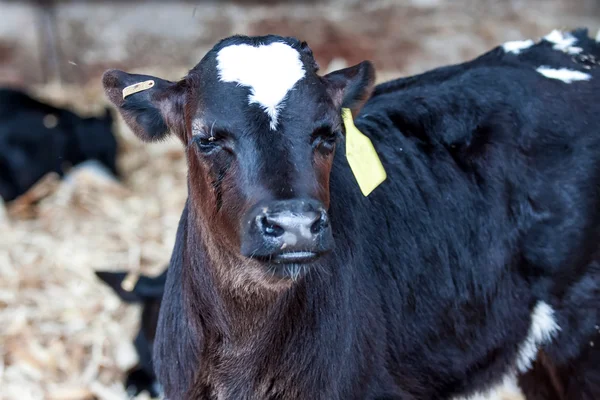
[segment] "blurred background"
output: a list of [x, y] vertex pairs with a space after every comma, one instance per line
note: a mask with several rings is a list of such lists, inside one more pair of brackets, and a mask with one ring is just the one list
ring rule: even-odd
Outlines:
[[[323, 73], [369, 59], [377, 66], [378, 81], [418, 73], [431, 68], [472, 58], [506, 41], [541, 37], [556, 28], [588, 27], [593, 37], [600, 27], [600, 2], [589, 0], [360, 0], [287, 1], [283, 0], [191, 1], [0, 1], [0, 87], [11, 89], [0, 94], [0, 187], [19, 181], [19, 190], [9, 186], [0, 202], [0, 400], [49, 399], [53, 400], [130, 399], [122, 383], [140, 359], [133, 342], [140, 326], [141, 304], [124, 302], [94, 274], [95, 270], [132, 272], [132, 285], [140, 273], [157, 277], [168, 263], [186, 193], [186, 170], [182, 150], [175, 139], [159, 144], [140, 144], [115, 113], [109, 118], [99, 77], [109, 67], [176, 80], [185, 75], [218, 40], [235, 33], [255, 35], [270, 33], [295, 36], [310, 43]], [[96, 150], [114, 135], [117, 145], [113, 151], [117, 167], [111, 172], [109, 157], [99, 164], [90, 163]], [[34, 171], [29, 169], [41, 162], [51, 148], [60, 153], [63, 163]], [[33, 104], [18, 94], [21, 90], [42, 103]], [[134, 398], [149, 399], [145, 391]], [[41, 139], [30, 135], [41, 130]], [[45, 142], [50, 135], [61, 138]], [[74, 145], [79, 156], [71, 156]]]

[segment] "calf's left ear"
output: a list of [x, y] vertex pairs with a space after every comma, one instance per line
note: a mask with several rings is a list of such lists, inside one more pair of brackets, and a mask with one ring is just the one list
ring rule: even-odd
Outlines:
[[[130, 74], [119, 70], [111, 69], [104, 73], [102, 81], [105, 92], [110, 101], [114, 104], [126, 123], [139, 138], [148, 142], [161, 140], [171, 132], [182, 135], [184, 124], [185, 85], [184, 81], [178, 82], [173, 82], [151, 76], [138, 74]], [[131, 86], [137, 84], [143, 84], [137, 89]], [[124, 88], [131, 88], [124, 94]]]
[[375, 69], [371, 62], [364, 61], [354, 66], [329, 73], [323, 77], [329, 92], [336, 106], [345, 108], [349, 108], [354, 116], [358, 113], [364, 104], [369, 98], [373, 90], [375, 81]]

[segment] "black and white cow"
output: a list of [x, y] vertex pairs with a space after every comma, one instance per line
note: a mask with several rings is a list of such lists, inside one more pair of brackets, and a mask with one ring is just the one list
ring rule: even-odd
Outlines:
[[23, 91], [9, 88], [0, 88], [0, 197], [5, 201], [10, 201], [24, 193], [34, 184], [47, 173], [55, 172], [62, 176], [65, 172], [65, 165], [75, 165], [88, 160], [95, 160], [101, 163], [114, 174], [118, 175], [116, 164], [117, 142], [112, 130], [112, 116], [107, 108], [105, 116], [83, 118], [68, 110], [47, 104], [33, 98]]
[[[307, 43], [283, 36], [229, 37], [220, 42], [178, 83], [110, 69], [102, 78], [106, 93], [134, 132], [145, 141], [159, 141], [171, 132], [183, 142], [189, 166], [188, 200], [183, 211], [162, 302], [155, 347], [156, 372], [169, 399], [443, 399], [483, 395], [502, 382], [520, 382], [529, 399], [600, 399], [599, 308], [600, 304], [600, 71], [596, 63], [600, 47], [584, 30], [551, 33], [542, 40], [506, 43], [471, 61], [373, 87], [374, 71], [369, 61], [321, 76]], [[352, 108], [356, 127], [371, 139], [387, 172], [387, 179], [365, 198], [345, 157], [346, 131], [341, 108]], [[139, 83], [143, 89], [123, 97], [123, 89]]]

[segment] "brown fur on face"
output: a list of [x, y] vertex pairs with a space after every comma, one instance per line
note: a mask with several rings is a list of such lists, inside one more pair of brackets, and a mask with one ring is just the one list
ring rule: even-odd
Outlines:
[[[334, 153], [316, 150], [314, 130], [339, 130], [341, 107], [360, 108], [374, 85], [373, 67], [367, 62], [323, 76], [318, 76], [312, 53], [306, 43], [291, 44], [298, 52], [306, 74], [286, 96], [279, 111], [277, 130], [271, 131], [266, 115], [260, 107], [248, 103], [248, 89], [234, 83], [220, 82], [214, 69], [214, 53], [210, 53], [180, 81], [172, 82], [145, 75], [130, 74], [116, 70], [108, 70], [102, 79], [108, 97], [118, 108], [128, 125], [143, 141], [159, 141], [170, 132], [176, 133], [185, 146], [189, 169], [188, 184], [191, 206], [198, 209], [198, 225], [221, 250], [252, 271], [254, 242], [246, 240], [245, 257], [241, 256], [242, 237], [247, 231], [246, 220], [251, 210], [272, 201], [303, 200], [318, 202], [314, 209], [329, 208], [329, 177]], [[155, 80], [155, 86], [122, 99], [122, 90], [129, 85], [150, 79]], [[216, 133], [213, 152], [206, 143], [207, 135], [213, 135], [213, 127]], [[253, 279], [263, 279], [263, 272], [256, 272]], [[292, 278], [296, 275], [296, 268], [290, 268]]]
[[[237, 190], [235, 185], [236, 165], [233, 161], [229, 172], [220, 183], [220, 189], [217, 189], [213, 183], [218, 177], [211, 168], [211, 164], [200, 155], [198, 149], [191, 143], [187, 149], [189, 174], [188, 178], [189, 200], [194, 210], [194, 221], [202, 235], [202, 240], [205, 244], [205, 250], [209, 258], [213, 260], [215, 280], [222, 289], [232, 293], [241, 292], [257, 293], [266, 288], [270, 291], [280, 291], [289, 288], [293, 281], [276, 277], [258, 261], [246, 258], [239, 254], [240, 241], [239, 230], [239, 222], [248, 209], [249, 205], [244, 206], [242, 194]], [[228, 200], [221, 207], [217, 207], [218, 199], [218, 190], [224, 190], [229, 191]]]
[[[282, 103], [276, 131], [269, 129], [269, 121], [262, 108], [248, 103], [248, 89], [235, 84], [220, 82], [215, 69], [215, 58], [218, 45], [180, 82], [171, 82], [157, 78], [112, 70], [107, 72], [103, 81], [107, 94], [134, 133], [145, 141], [159, 141], [172, 132], [184, 143], [188, 165], [188, 200], [182, 217], [169, 272], [169, 299], [163, 305], [161, 326], [179, 326], [165, 331], [178, 339], [176, 349], [158, 340], [157, 358], [164, 359], [177, 350], [184, 360], [175, 364], [188, 366], [174, 378], [183, 382], [175, 395], [166, 394], [178, 398], [224, 397], [231, 393], [226, 383], [232, 376], [253, 376], [257, 372], [243, 366], [248, 360], [263, 356], [277, 337], [289, 336], [281, 322], [300, 309], [291, 301], [293, 292], [302, 288], [306, 266], [287, 263], [278, 266], [288, 277], [275, 274], [269, 258], [260, 262], [250, 255], [242, 256], [241, 243], [253, 248], [255, 242], [247, 241], [248, 219], [256, 217], [251, 213], [278, 204], [277, 212], [303, 212], [318, 216], [317, 222], [328, 222], [322, 217], [329, 206], [329, 183], [334, 151], [321, 151], [317, 138], [332, 142], [343, 136], [339, 131], [341, 107], [360, 107], [360, 99], [370, 92], [373, 82], [365, 65], [340, 71], [328, 78], [318, 76], [315, 62], [308, 46], [289, 38], [284, 38], [297, 51], [307, 73]], [[122, 99], [122, 88], [149, 79], [155, 80], [155, 86]], [[332, 249], [322, 244], [332, 236], [328, 226], [329, 237], [314, 235], [314, 242], [323, 247], [322, 254]], [[324, 128], [336, 131], [333, 139], [313, 133]], [[274, 387], [279, 392], [298, 393], [302, 391], [278, 384]], [[293, 208], [290, 204], [310, 204], [310, 209]], [[264, 384], [261, 393], [266, 394], [274, 389]]]

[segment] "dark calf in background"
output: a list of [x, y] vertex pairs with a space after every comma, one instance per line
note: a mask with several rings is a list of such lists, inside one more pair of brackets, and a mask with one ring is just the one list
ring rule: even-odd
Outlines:
[[116, 164], [117, 142], [112, 130], [113, 119], [108, 108], [104, 116], [98, 117], [83, 118], [66, 109], [57, 107], [41, 102], [18, 90], [0, 87], [0, 196], [6, 201], [12, 200], [22, 194], [47, 173], [55, 172], [63, 176], [68, 166], [76, 165], [87, 160], [97, 160], [107, 167], [113, 174], [118, 175]]
[[104, 282], [113, 289], [120, 299], [130, 304], [142, 304], [142, 312], [139, 331], [134, 340], [134, 345], [139, 358], [138, 364], [128, 371], [125, 383], [125, 387], [130, 395], [137, 395], [146, 390], [154, 398], [158, 397], [163, 393], [155, 375], [152, 362], [152, 351], [160, 306], [167, 274], [166, 268], [163, 273], [156, 277], [141, 276], [132, 291], [124, 290], [122, 284], [128, 273], [122, 272], [113, 272], [97, 271], [96, 275]]

